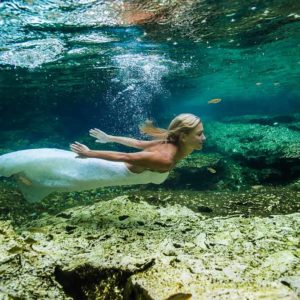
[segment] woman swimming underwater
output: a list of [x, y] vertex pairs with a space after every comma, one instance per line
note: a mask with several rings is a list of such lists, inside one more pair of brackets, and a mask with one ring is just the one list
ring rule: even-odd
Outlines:
[[111, 136], [98, 129], [90, 129], [90, 135], [97, 138], [96, 142], [104, 143], [115, 142], [143, 150], [135, 153], [127, 153], [111, 151], [99, 151], [91, 150], [86, 146], [77, 142], [70, 145], [72, 152], [63, 150], [46, 148], [24, 150], [13, 152], [0, 156], [0, 176], [8, 177], [14, 175], [25, 198], [29, 201], [39, 201], [52, 192], [64, 192], [85, 190], [108, 186], [143, 184], [152, 183], [158, 184], [165, 181], [175, 164], [195, 150], [200, 150], [205, 140], [203, 125], [199, 117], [191, 114], [180, 114], [172, 120], [167, 129], [158, 128], [153, 126], [152, 122], [146, 121], [141, 128], [141, 132], [155, 139], [151, 141], [143, 141], [130, 138]]

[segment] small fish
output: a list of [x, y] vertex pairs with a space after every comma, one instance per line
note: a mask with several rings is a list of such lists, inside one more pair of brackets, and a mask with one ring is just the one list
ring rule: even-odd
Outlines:
[[192, 295], [193, 294], [185, 293], [178, 293], [176, 294], [175, 294], [167, 298], [166, 300], [187, 300], [191, 299]]
[[257, 82], [256, 85], [257, 86], [259, 86], [263, 84], [261, 82]]
[[14, 246], [8, 250], [6, 251], [9, 252], [11, 254], [18, 254], [23, 252], [24, 248], [18, 246]]
[[37, 241], [30, 237], [28, 237], [23, 241], [26, 241], [24, 242], [28, 244], [31, 245], [33, 244], [38, 242]]
[[210, 100], [209, 99], [208, 104], [215, 104], [221, 102], [222, 99], [220, 98], [215, 98]]
[[259, 189], [263, 188], [263, 185], [254, 185], [250, 187], [255, 190], [259, 190]]
[[21, 182], [25, 185], [30, 186], [32, 185], [32, 182], [30, 180], [23, 176], [19, 176], [19, 178], [18, 178], [20, 182]]
[[207, 167], [207, 169], [210, 173], [215, 174], [217, 171], [214, 169], [210, 167]]
[[38, 227], [32, 227], [26, 230], [33, 233], [46, 233], [44, 234], [48, 233], [48, 230], [46, 228]]

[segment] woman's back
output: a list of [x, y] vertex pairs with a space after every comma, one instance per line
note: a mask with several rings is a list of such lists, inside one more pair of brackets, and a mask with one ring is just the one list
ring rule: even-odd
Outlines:
[[[171, 159], [172, 159], [173, 163], [174, 166], [176, 162], [175, 160], [175, 156], [178, 150], [178, 149], [176, 145], [172, 143], [168, 143], [161, 141], [154, 141], [148, 144], [150, 145], [145, 147], [142, 152], [150, 152], [155, 153], [162, 157], [163, 158], [167, 157]], [[137, 166], [131, 165], [133, 164], [126, 163], [127, 166], [130, 171], [137, 173], [141, 173], [145, 170], [149, 170], [157, 172], [165, 172], [169, 171], [162, 165], [162, 167], [154, 168], [148, 168]]]

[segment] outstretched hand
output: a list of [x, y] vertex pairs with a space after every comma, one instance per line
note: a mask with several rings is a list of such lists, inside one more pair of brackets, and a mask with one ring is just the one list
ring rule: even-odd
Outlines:
[[88, 156], [88, 154], [90, 150], [88, 147], [83, 144], [80, 143], [76, 141], [75, 143], [71, 144], [70, 145], [70, 149], [74, 152], [78, 154], [80, 156]]
[[104, 132], [96, 128], [89, 130], [90, 137], [91, 136], [95, 138], [96, 138], [96, 141], [94, 142], [101, 143], [106, 143], [111, 142], [111, 137]]

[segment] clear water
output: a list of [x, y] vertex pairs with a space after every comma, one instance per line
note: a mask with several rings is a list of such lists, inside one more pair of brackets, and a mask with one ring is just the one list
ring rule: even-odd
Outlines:
[[[202, 272], [208, 279], [206, 294], [213, 285], [213, 297], [230, 297], [228, 293], [258, 292], [285, 295], [300, 287], [296, 280], [299, 239], [297, 235], [297, 214], [291, 217], [275, 216], [300, 212], [300, 0], [48, 0], [0, 1], [0, 154], [22, 149], [48, 147], [68, 149], [69, 143], [77, 140], [95, 149], [135, 151], [127, 147], [118, 147], [114, 144], [96, 145], [88, 133], [89, 128], [97, 127], [111, 134], [141, 138], [137, 125], [148, 118], [155, 120], [158, 126], [165, 127], [176, 114], [189, 111], [202, 117], [207, 140], [202, 151], [180, 162], [163, 184], [110, 187], [71, 193], [53, 193], [40, 202], [32, 203], [26, 201], [12, 178], [0, 178], [0, 232], [1, 274], [4, 280], [0, 292], [0, 299], [58, 299], [57, 295], [70, 295], [75, 299], [122, 299], [150, 297], [148, 276], [153, 277], [159, 290], [159, 276], [164, 277], [162, 288], [164, 293], [181, 291], [194, 293], [194, 288], [185, 288], [191, 277], [203, 287]], [[122, 295], [132, 273], [135, 288], [129, 296]], [[162, 251], [164, 271], [148, 270], [161, 264], [156, 251]], [[166, 285], [172, 278], [172, 271], [179, 281], [173, 291]], [[191, 299], [187, 294], [176, 294], [165, 299]], [[209, 99], [222, 98], [218, 104], [208, 104]], [[114, 198], [124, 194], [128, 200]], [[149, 209], [145, 202], [155, 206]]]
[[[202, 152], [191, 155], [177, 165], [163, 184], [110, 187], [71, 193], [53, 193], [39, 202], [31, 203], [25, 200], [13, 178], [0, 177], [0, 236], [1, 270], [0, 299], [61, 299], [68, 295], [75, 299], [147, 299], [154, 295], [151, 290], [162, 289], [168, 299], [190, 299], [190, 294], [171, 294], [180, 291], [196, 293], [190, 280], [201, 283], [201, 293], [213, 291], [213, 297], [235, 295], [273, 295], [288, 296], [300, 286], [296, 281], [299, 239], [297, 235], [297, 215], [282, 216], [300, 211], [300, 0], [95, 0], [36, 0], [0, 1], [0, 154], [22, 149], [48, 147], [68, 149], [70, 142], [77, 140], [93, 148], [111, 150], [136, 151], [111, 144], [98, 145], [87, 133], [90, 128], [97, 127], [111, 134], [141, 138], [137, 125], [147, 118], [155, 120], [158, 126], [165, 127], [176, 114], [189, 111], [202, 117], [207, 140]], [[207, 288], [203, 289], [202, 275], [208, 277]], [[208, 104], [209, 99], [222, 98], [218, 104]], [[130, 293], [123, 293], [128, 284], [134, 288]], [[173, 278], [177, 285], [167, 285]], [[121, 194], [125, 199], [114, 199]]]
[[[1, 1], [0, 6], [0, 127], [3, 131], [42, 128], [46, 136], [49, 126], [59, 142], [59, 136], [71, 138], [85, 132], [91, 127], [100, 127], [113, 133], [138, 134], [137, 124], [147, 118], [152, 118], [164, 125], [176, 114], [182, 112], [192, 112], [200, 115], [204, 119], [219, 118], [231, 115], [256, 114], [287, 114], [300, 112], [300, 21], [300, 4], [296, 1], [226, 1], [66, 1]], [[223, 98], [219, 105], [207, 105], [211, 98]], [[36, 132], [36, 140], [40, 139]]]

